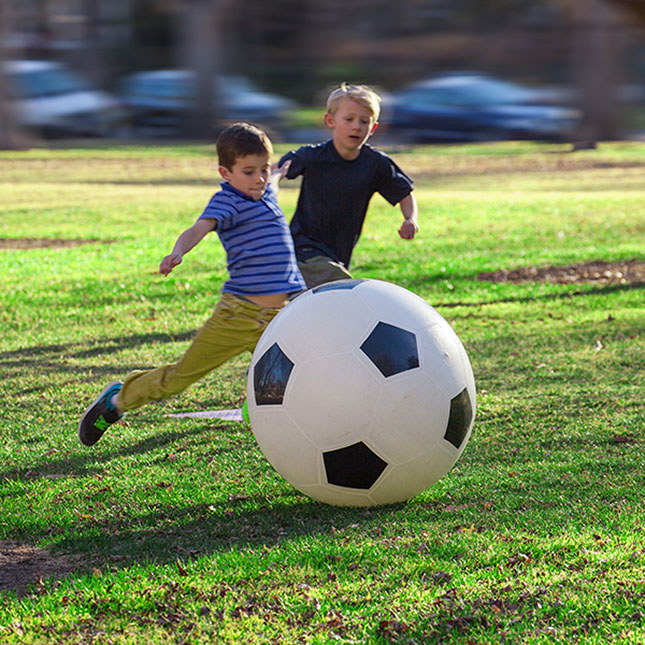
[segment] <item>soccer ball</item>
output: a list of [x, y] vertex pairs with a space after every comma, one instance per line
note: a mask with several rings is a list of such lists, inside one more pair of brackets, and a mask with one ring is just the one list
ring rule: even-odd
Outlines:
[[253, 354], [247, 378], [247, 406], [252, 430], [264, 455], [277, 471], [298, 490], [315, 499], [333, 505], [369, 506], [404, 501], [422, 492], [448, 472], [461, 455], [470, 437], [475, 415], [475, 382], [466, 352], [450, 325], [427, 302], [404, 288], [378, 280], [350, 279], [325, 284], [300, 295], [274, 317], [261, 337]]

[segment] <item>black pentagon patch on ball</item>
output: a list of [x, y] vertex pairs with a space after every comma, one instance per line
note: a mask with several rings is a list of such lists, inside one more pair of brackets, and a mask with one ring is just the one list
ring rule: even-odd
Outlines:
[[456, 396], [452, 398], [450, 405], [450, 412], [447, 427], [444, 438], [454, 446], [459, 449], [467, 433], [473, 417], [473, 410], [470, 397], [466, 388], [462, 392]]
[[413, 333], [396, 326], [383, 322], [379, 322], [360, 348], [372, 361], [386, 378], [405, 371], [419, 367], [419, 358], [416, 338]]
[[278, 405], [282, 403], [287, 384], [294, 364], [283, 352], [276, 342], [261, 356], [254, 366], [254, 390], [256, 405]]
[[339, 486], [367, 490], [375, 483], [387, 466], [386, 462], [377, 455], [363, 442], [359, 442], [347, 447], [323, 453], [324, 464], [328, 483]]
[[313, 294], [329, 291], [340, 290], [349, 290], [354, 288], [366, 280], [362, 279], [344, 279], [326, 283], [312, 289]]

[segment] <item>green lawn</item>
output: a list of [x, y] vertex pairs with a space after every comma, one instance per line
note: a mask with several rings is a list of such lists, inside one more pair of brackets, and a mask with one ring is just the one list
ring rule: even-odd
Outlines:
[[[182, 395], [131, 414], [91, 450], [78, 444], [78, 416], [109, 380], [122, 379], [129, 370], [175, 361], [213, 308], [225, 276], [224, 254], [215, 236], [205, 241], [167, 279], [155, 272], [179, 233], [194, 221], [218, 185], [212, 146], [111, 147], [0, 153], [0, 238], [46, 238], [88, 242], [51, 248], [0, 249], [0, 502], [0, 541], [47, 549], [60, 575], [43, 575], [26, 589], [0, 591], [0, 643], [387, 643], [391, 642], [640, 643], [645, 641], [644, 427], [645, 297], [642, 283], [493, 283], [477, 279], [480, 272], [596, 261], [645, 260], [645, 144], [603, 144], [596, 150], [571, 153], [562, 145], [510, 144], [389, 149], [416, 181], [421, 230], [413, 243], [398, 239], [399, 214], [376, 195], [352, 267], [354, 275], [396, 282], [425, 298], [453, 325], [469, 353], [479, 393], [473, 436], [456, 467], [429, 490], [402, 505], [368, 508], [334, 508], [307, 499], [279, 476], [265, 460], [247, 424], [166, 417], [169, 412], [237, 407], [243, 402], [248, 355], [232, 361]], [[288, 216], [296, 205], [297, 183], [284, 183], [279, 197]], [[11, 565], [0, 550], [0, 568]], [[21, 571], [40, 566], [24, 561]]]

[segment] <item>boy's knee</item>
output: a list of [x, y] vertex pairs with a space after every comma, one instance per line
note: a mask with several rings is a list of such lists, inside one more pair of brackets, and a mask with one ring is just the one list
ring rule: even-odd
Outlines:
[[198, 380], [201, 376], [182, 374], [178, 373], [175, 367], [167, 369], [159, 383], [162, 394], [162, 398], [165, 398], [179, 394], [185, 390], [191, 385]]

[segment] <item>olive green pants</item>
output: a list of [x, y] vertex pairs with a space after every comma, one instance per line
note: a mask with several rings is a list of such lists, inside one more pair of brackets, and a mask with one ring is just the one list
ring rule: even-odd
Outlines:
[[297, 262], [308, 289], [312, 288], [328, 282], [345, 279], [351, 279], [352, 276], [342, 263], [336, 262], [330, 258], [322, 255], [312, 257], [306, 260]]
[[212, 315], [197, 334], [179, 362], [162, 366], [154, 369], [133, 371], [126, 378], [117, 399], [117, 407], [124, 412], [138, 408], [154, 400], [160, 400], [181, 392], [211, 371], [233, 357], [245, 351], [252, 352], [265, 328], [280, 309], [264, 308], [228, 293], [223, 294]]

